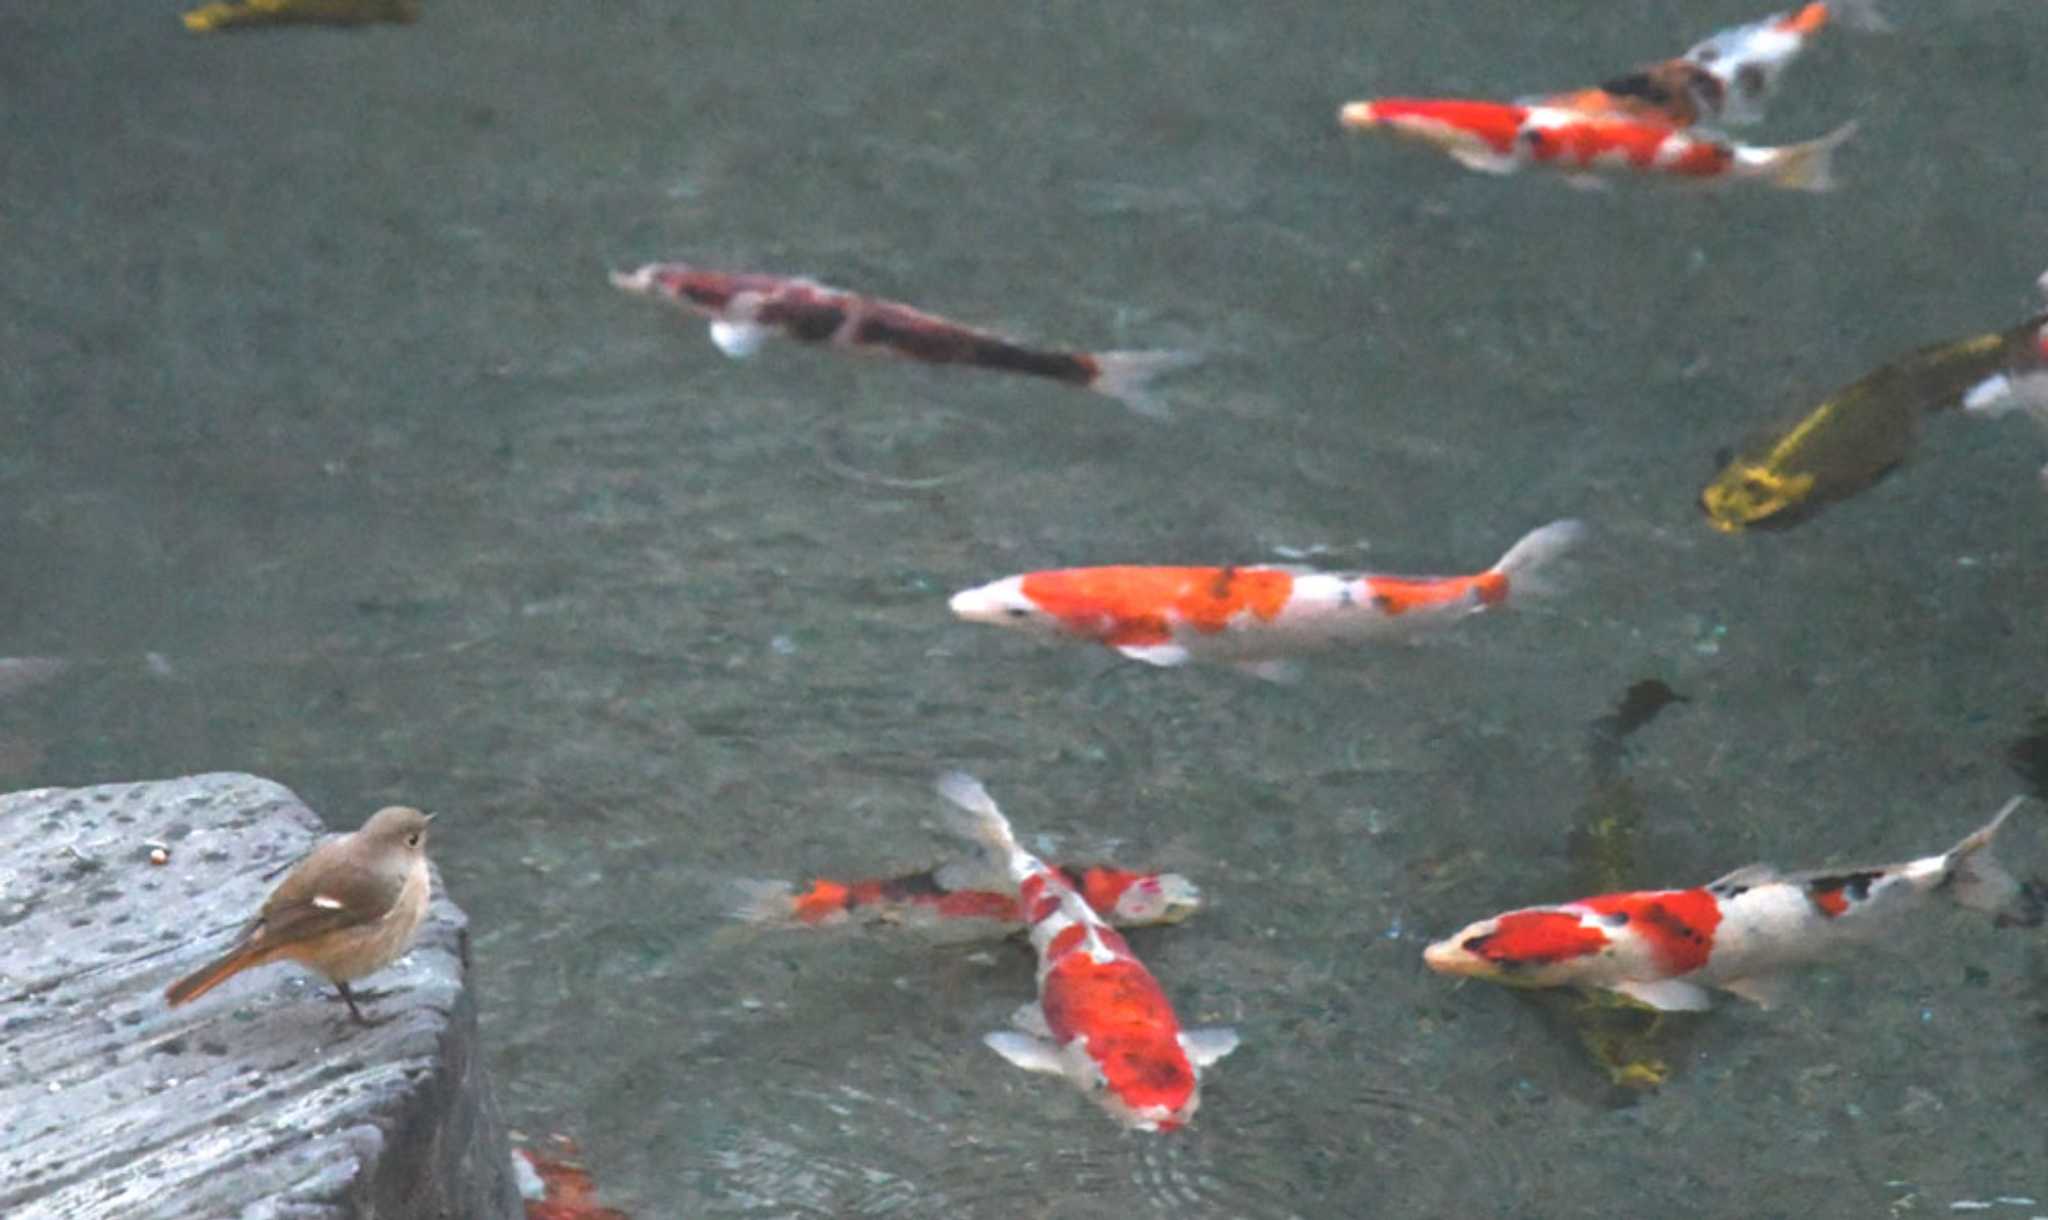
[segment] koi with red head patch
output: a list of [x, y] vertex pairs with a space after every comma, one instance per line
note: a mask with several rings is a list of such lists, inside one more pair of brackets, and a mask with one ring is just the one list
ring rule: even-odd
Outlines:
[[1050, 570], [1013, 576], [955, 594], [949, 604], [955, 615], [967, 621], [1030, 629], [1097, 641], [1135, 659], [1159, 666], [1176, 666], [1194, 658], [1224, 660], [1267, 674], [1283, 658], [1330, 646], [1430, 629], [1541, 591], [1542, 570], [1584, 535], [1581, 523], [1565, 519], [1530, 532], [1489, 569], [1469, 575], [1442, 577], [1325, 573], [1281, 567], [1166, 567], [1120, 566]]
[[1018, 845], [1009, 825], [979, 781], [956, 772], [940, 779], [939, 792], [956, 806], [955, 829], [1003, 859], [1024, 911], [1038, 962], [1038, 1003], [1021, 1007], [1012, 1019], [1018, 1030], [989, 1033], [983, 1040], [1011, 1063], [1028, 1070], [1064, 1076], [1091, 1093], [1123, 1126], [1148, 1132], [1171, 1131], [1185, 1124], [1199, 1107], [1199, 1072], [1237, 1047], [1238, 1035], [1227, 1027], [1184, 1031], [1162, 988], [1121, 937], [1061, 874]]
[[1503, 175], [1532, 165], [1562, 170], [1581, 183], [1594, 181], [1593, 175], [1612, 173], [1646, 174], [1704, 182], [1753, 180], [1784, 189], [1820, 191], [1832, 188], [1832, 154], [1856, 130], [1853, 121], [1818, 139], [1784, 147], [1747, 146], [1699, 131], [1689, 131], [1665, 117], [1557, 106], [1463, 100], [1390, 98], [1349, 103], [1339, 114], [1344, 125], [1353, 129], [1384, 131], [1433, 145], [1469, 169]]
[[[957, 860], [943, 866], [893, 878], [846, 881], [816, 878], [799, 893], [789, 882], [743, 880], [735, 883], [739, 899], [732, 913], [737, 920], [764, 925], [820, 928], [859, 924], [991, 923], [1008, 932], [1024, 926], [1023, 911], [1006, 875], [989, 875], [985, 867]], [[1060, 865], [1053, 868], [1106, 922], [1122, 927], [1179, 923], [1194, 913], [1202, 903], [1198, 886], [1180, 874], [1135, 871], [1106, 865], [1080, 866]]]
[[1149, 391], [1155, 378], [1197, 362], [1194, 353], [1162, 350], [1085, 352], [1034, 348], [899, 303], [830, 287], [808, 279], [756, 273], [728, 273], [677, 263], [651, 263], [631, 272], [612, 272], [611, 282], [624, 292], [666, 300], [710, 321], [710, 338], [723, 353], [736, 359], [752, 356], [771, 335], [778, 333], [799, 341], [930, 364], [961, 365], [1044, 378], [1114, 397], [1141, 414], [1162, 415], [1166, 412]]
[[1935, 894], [1993, 916], [2000, 925], [2042, 923], [2044, 896], [2039, 885], [2021, 885], [1991, 856], [1990, 842], [2024, 797], [2009, 802], [1991, 821], [1943, 854], [1892, 865], [1786, 873], [1756, 864], [1694, 889], [1620, 893], [1513, 911], [1474, 924], [1424, 950], [1424, 961], [1434, 971], [1526, 987], [1574, 986], [1615, 991], [1659, 1010], [1701, 1010], [1710, 1006], [1709, 987], [1724, 990], [1769, 1007], [1777, 997], [1782, 972], [1875, 936], [1896, 919], [1923, 908]]

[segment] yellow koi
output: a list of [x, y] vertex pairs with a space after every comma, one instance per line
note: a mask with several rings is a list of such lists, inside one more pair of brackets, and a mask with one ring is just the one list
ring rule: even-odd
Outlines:
[[1841, 389], [1789, 427], [1765, 433], [1742, 447], [1700, 492], [1700, 502], [1712, 527], [1732, 534], [1750, 526], [1772, 527], [1792, 525], [1827, 503], [1849, 497], [1869, 487], [1907, 456], [1916, 438], [1920, 419], [1926, 412], [1959, 406], [1967, 393], [1985, 379], [2029, 358], [2037, 349], [2036, 335], [2048, 318], [2046, 312], [2010, 329], [1923, 347]]

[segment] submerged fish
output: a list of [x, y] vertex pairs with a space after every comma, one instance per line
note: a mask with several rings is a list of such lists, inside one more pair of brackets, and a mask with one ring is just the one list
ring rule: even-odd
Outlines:
[[[800, 892], [784, 881], [741, 881], [734, 917], [749, 923], [794, 927], [832, 927], [850, 924], [906, 924], [984, 921], [1012, 929], [1024, 926], [1024, 914], [1016, 893], [1007, 887], [1007, 877], [984, 877], [977, 868], [956, 863], [894, 878], [849, 881], [815, 878]], [[1049, 866], [1105, 920], [1119, 927], [1178, 923], [1188, 918], [1202, 904], [1198, 886], [1181, 874], [1141, 872], [1108, 866]]]
[[1150, 393], [1154, 379], [1199, 361], [1194, 353], [1166, 350], [1084, 352], [1035, 348], [895, 302], [849, 292], [802, 278], [766, 274], [721, 272], [677, 263], [651, 263], [631, 272], [613, 272], [612, 283], [624, 292], [667, 300], [710, 321], [710, 337], [723, 353], [736, 359], [753, 355], [770, 336], [778, 333], [799, 341], [930, 364], [960, 365], [1044, 378], [1107, 395], [1144, 415], [1163, 415], [1165, 410]]
[[211, 3], [183, 13], [182, 23], [193, 32], [209, 32], [225, 29], [278, 24], [313, 24], [352, 25], [382, 22], [409, 23], [417, 19], [420, 7], [418, 0], [235, 0], [235, 2]]
[[1542, 570], [1584, 535], [1582, 523], [1562, 519], [1526, 534], [1491, 568], [1470, 575], [1431, 577], [1319, 572], [1272, 566], [1180, 567], [1130, 565], [1050, 570], [1012, 576], [954, 594], [949, 607], [964, 620], [1092, 640], [1154, 666], [1178, 666], [1192, 659], [1214, 659], [1243, 665], [1267, 676], [1278, 676], [1270, 666], [1289, 657], [1332, 646], [1439, 627], [1540, 591]]
[[1829, 503], [1867, 489], [1909, 454], [1925, 413], [1955, 406], [2008, 370], [2040, 360], [2040, 333], [2048, 312], [2009, 329], [1924, 347], [1842, 388], [1793, 424], [1764, 433], [1740, 447], [1699, 494], [1700, 503], [1713, 528], [1732, 533], [1748, 527], [1792, 525]]
[[1784, 971], [1879, 936], [1899, 918], [1925, 910], [1934, 895], [1994, 916], [1999, 924], [2038, 925], [2043, 916], [2041, 888], [2021, 885], [1991, 857], [1992, 839], [2026, 797], [2009, 801], [1988, 823], [1944, 853], [1893, 865], [1781, 873], [1767, 865], [1751, 865], [1694, 889], [1613, 893], [1562, 904], [1521, 909], [1481, 921], [1427, 948], [1424, 961], [1435, 971], [1524, 987], [1572, 986], [1618, 992], [1659, 1010], [1702, 1010], [1711, 1006], [1710, 987], [1769, 1006], [1775, 1001]]
[[1382, 131], [1431, 145], [1471, 170], [1504, 175], [1532, 165], [1565, 171], [1574, 181], [1590, 185], [1598, 174], [1627, 173], [1680, 178], [1695, 181], [1755, 181], [1783, 189], [1821, 191], [1832, 188], [1832, 154], [1857, 128], [1853, 121], [1818, 139], [1780, 147], [1748, 146], [1655, 115], [1463, 99], [1392, 97], [1349, 103], [1340, 111], [1340, 121], [1351, 129]]
[[939, 792], [957, 807], [956, 829], [1004, 859], [1027, 916], [1031, 942], [1038, 956], [1038, 1003], [1021, 1007], [1013, 1019], [1019, 1030], [989, 1033], [983, 1041], [1010, 1062], [1027, 1070], [1063, 1076], [1093, 1095], [1112, 1117], [1134, 1131], [1163, 1132], [1183, 1127], [1199, 1107], [1199, 1071], [1235, 1049], [1239, 1036], [1227, 1027], [1184, 1031], [1162, 988], [1125, 942], [1062, 876], [1018, 844], [1007, 821], [978, 781], [956, 772], [941, 779]]

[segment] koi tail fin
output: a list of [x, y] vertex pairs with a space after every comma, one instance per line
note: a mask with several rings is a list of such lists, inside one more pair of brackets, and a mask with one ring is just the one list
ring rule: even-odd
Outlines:
[[948, 813], [948, 827], [955, 833], [984, 846], [1005, 859], [1020, 849], [1009, 824], [981, 783], [963, 772], [952, 772], [941, 776], [937, 783], [938, 793], [956, 807]]
[[204, 967], [175, 981], [166, 989], [164, 996], [169, 1006], [175, 1007], [198, 998], [246, 968], [260, 963], [263, 959], [253, 947], [245, 944], [238, 944]]
[[1783, 189], [1817, 192], [1831, 191], [1836, 184], [1832, 169], [1833, 156], [1836, 150], [1857, 132], [1859, 125], [1854, 119], [1818, 139], [1770, 150], [1765, 177], [1770, 184]]
[[1137, 414], [1156, 419], [1164, 419], [1170, 416], [1169, 408], [1152, 392], [1152, 383], [1159, 378], [1199, 363], [1202, 358], [1199, 353], [1180, 350], [1129, 350], [1093, 353], [1091, 357], [1096, 371], [1087, 384], [1089, 389], [1116, 399]]
[[2044, 894], [2041, 885], [2021, 885], [1991, 854], [1992, 841], [2010, 815], [2030, 798], [2014, 797], [1984, 826], [1965, 838], [1945, 855], [1949, 892], [1959, 905], [1992, 915], [1999, 926], [2038, 926], [2044, 920]]
[[1556, 558], [1580, 542], [1587, 532], [1586, 525], [1575, 519], [1563, 519], [1535, 529], [1518, 541], [1481, 579], [1481, 594], [1484, 604], [1495, 604], [1512, 596], [1518, 599], [1532, 595], [1541, 596], [1554, 588], [1546, 570]]

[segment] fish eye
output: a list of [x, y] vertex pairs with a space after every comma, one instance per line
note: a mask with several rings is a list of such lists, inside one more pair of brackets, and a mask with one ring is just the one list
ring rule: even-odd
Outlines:
[[1767, 79], [1762, 69], [1756, 65], [1748, 65], [1736, 74], [1736, 83], [1741, 92], [1753, 96], [1763, 93], [1767, 86]]

